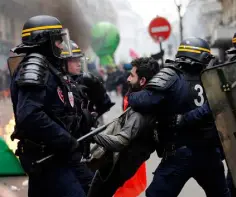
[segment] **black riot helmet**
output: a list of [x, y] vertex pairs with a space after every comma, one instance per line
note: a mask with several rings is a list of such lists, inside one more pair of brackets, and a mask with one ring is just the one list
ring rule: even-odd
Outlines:
[[[67, 48], [63, 48], [62, 55], [61, 55], [67, 62], [68, 64], [68, 61], [72, 61], [77, 62], [77, 65], [81, 67], [82, 70], [86, 70], [87, 59], [84, 54], [80, 48], [75, 42], [71, 40], [70, 43], [71, 44], [72, 56], [68, 56], [68, 53]], [[70, 65], [66, 64], [64, 65], [67, 65], [66, 69], [68, 72], [68, 66]], [[73, 74], [77, 74], [75, 73], [70, 73]]]
[[235, 33], [232, 39], [232, 48], [231, 48], [225, 52], [228, 54], [236, 54], [236, 33]]
[[211, 53], [209, 44], [204, 40], [200, 38], [198, 38], [192, 37], [194, 38], [189, 38], [182, 41], [178, 49], [178, 51], [176, 55], [176, 62], [184, 62], [187, 64], [189, 64], [199, 66], [204, 68], [209, 64], [210, 60], [214, 57]]
[[72, 56], [70, 41], [69, 33], [67, 29], [63, 29], [61, 22], [56, 18], [52, 16], [44, 15], [38, 15], [40, 16], [35, 16], [28, 19], [24, 25], [23, 27], [22, 34], [22, 43], [21, 47], [28, 47], [39, 46], [50, 47], [50, 46], [47, 45], [51, 45], [51, 50], [52, 50], [54, 56], [60, 58], [61, 58], [61, 52], [63, 48], [67, 48], [68, 53], [67, 56]]
[[61, 52], [62, 56], [65, 55], [65, 58], [79, 58], [84, 56], [84, 55], [81, 50], [80, 48], [74, 41], [70, 40], [71, 49], [72, 53], [72, 56], [71, 57], [67, 57], [67, 56], [69, 53], [67, 49], [68, 48], [63, 48], [62, 53]]

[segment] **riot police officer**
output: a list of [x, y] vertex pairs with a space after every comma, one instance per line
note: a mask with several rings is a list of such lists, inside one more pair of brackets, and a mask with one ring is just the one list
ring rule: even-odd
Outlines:
[[65, 68], [68, 72], [72, 76], [81, 74], [84, 69], [86, 62], [86, 58], [82, 51], [79, 47], [74, 41], [70, 40], [70, 43], [72, 52], [72, 56], [70, 57], [68, 57], [68, 53], [67, 49], [63, 49], [62, 54], [66, 60]]
[[[55, 17], [44, 15], [35, 16], [27, 20], [23, 27], [22, 34], [22, 43], [12, 51], [18, 54], [25, 54], [25, 56], [18, 66], [13, 75], [11, 86], [11, 95], [16, 123], [15, 131], [11, 137], [19, 140], [17, 154], [19, 157], [22, 165], [29, 177], [29, 189], [28, 193], [29, 197], [63, 197], [61, 196], [80, 197], [85, 196], [85, 194], [71, 164], [71, 160], [76, 158], [79, 159], [80, 155], [76, 156], [77, 152], [78, 144], [75, 138], [71, 134], [75, 128], [73, 123], [76, 122], [77, 115], [74, 105], [74, 97], [71, 88], [71, 83], [68, 82], [66, 74], [62, 68], [62, 64], [61, 53], [63, 48], [67, 48], [68, 56], [72, 55], [68, 30], [63, 29], [61, 22]], [[56, 155], [48, 160], [40, 164], [34, 162], [50, 154]]]
[[207, 197], [220, 196], [229, 196], [224, 175], [224, 169], [219, 148], [219, 140], [214, 123], [211, 118], [207, 118], [200, 124], [180, 130], [169, 127], [173, 118], [177, 114], [183, 114], [204, 104], [205, 100], [204, 92], [200, 82], [200, 72], [206, 67], [213, 57], [210, 52], [210, 48], [207, 42], [199, 38], [190, 38], [183, 41], [179, 46], [175, 61], [169, 61], [169, 65], [162, 69], [147, 85], [145, 89], [139, 92], [134, 92], [129, 95], [129, 103], [132, 108], [138, 111], [157, 114], [158, 120], [158, 132], [159, 139], [164, 148], [163, 158], [162, 161], [154, 173], [154, 177], [152, 182], [146, 191], [146, 196], [151, 197], [155, 196], [176, 197], [180, 192], [187, 181], [192, 177], [196, 180], [206, 193]]
[[[200, 123], [198, 122], [202, 122], [207, 117], [212, 116], [212, 113], [207, 103], [204, 104], [204, 105], [189, 112], [183, 115], [179, 115], [178, 121], [177, 124], [180, 127], [185, 127], [186, 125], [190, 125], [190, 124], [194, 126], [195, 125]], [[236, 60], [236, 33], [235, 33], [232, 39], [232, 48], [231, 48], [225, 52], [230, 56], [230, 57], [227, 62], [231, 62]], [[232, 177], [230, 171], [228, 171], [227, 177], [227, 181], [231, 196], [235, 196], [236, 192], [236, 189], [233, 183]], [[224, 159], [224, 155], [223, 158], [221, 159]]]
[[[80, 126], [80, 133], [73, 135], [78, 137], [90, 131], [91, 127], [94, 127], [96, 123], [96, 118], [106, 112], [115, 104], [111, 102], [109, 97], [106, 93], [105, 89], [98, 79], [91, 74], [83, 72], [83, 67], [84, 69], [86, 59], [84, 55], [79, 47], [75, 42], [71, 40], [70, 43], [71, 44], [72, 56], [70, 57], [67, 56], [68, 52], [66, 48], [62, 52], [65, 62], [64, 69], [67, 70], [71, 80], [74, 82], [72, 90], [74, 95], [75, 101], [75, 105], [81, 116], [82, 123]], [[74, 165], [76, 174], [86, 194], [87, 193], [93, 178], [93, 174], [84, 162], [80, 162], [80, 160], [73, 160]], [[90, 142], [84, 142], [79, 149], [84, 158], [89, 157], [89, 152]], [[96, 112], [96, 117], [93, 116]]]
[[[95, 76], [91, 73], [87, 72], [85, 72], [83, 68], [86, 67], [86, 58], [85, 56], [77, 44], [73, 41], [71, 41], [72, 57], [65, 57], [66, 61], [66, 69], [70, 75], [72, 79], [76, 82], [77, 86], [77, 93], [83, 91], [80, 88], [84, 88], [83, 92], [87, 94], [87, 98], [90, 102], [89, 109], [93, 111], [96, 111], [98, 117], [99, 116], [100, 116], [109, 110], [115, 103], [112, 102], [110, 98], [106, 92], [106, 90], [102, 82]], [[68, 52], [65, 51], [61, 53], [67, 54]]]

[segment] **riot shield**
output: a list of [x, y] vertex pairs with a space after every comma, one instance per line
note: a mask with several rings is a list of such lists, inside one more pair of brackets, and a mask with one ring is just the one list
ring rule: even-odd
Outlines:
[[233, 179], [235, 187], [236, 185], [236, 62], [231, 62], [217, 66], [204, 70], [201, 75], [201, 80], [206, 93], [207, 98], [215, 120], [215, 122], [225, 154], [227, 164], [231, 172]]
[[11, 76], [13, 76], [13, 74], [16, 69], [25, 56], [26, 55], [21, 55], [17, 56], [13, 56], [8, 58], [8, 68]]

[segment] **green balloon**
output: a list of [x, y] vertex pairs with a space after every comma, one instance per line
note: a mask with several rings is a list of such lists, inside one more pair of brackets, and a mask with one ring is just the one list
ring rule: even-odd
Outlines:
[[93, 27], [91, 33], [91, 41], [92, 39], [91, 45], [94, 51], [99, 57], [109, 55], [113, 55], [116, 50], [120, 40], [120, 37], [119, 32], [115, 25], [112, 24], [108, 22], [100, 22]]
[[100, 63], [100, 65], [105, 66], [115, 67], [114, 60], [112, 56], [111, 55], [107, 55], [105, 56], [101, 56], [99, 57]]

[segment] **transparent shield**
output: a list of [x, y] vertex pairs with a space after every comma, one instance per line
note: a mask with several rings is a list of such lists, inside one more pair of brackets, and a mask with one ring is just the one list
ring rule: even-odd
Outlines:
[[88, 72], [87, 61], [88, 63], [88, 58], [84, 56], [82, 57], [81, 58], [81, 68], [83, 72]]
[[202, 73], [201, 78], [206, 94], [209, 104], [214, 116], [216, 125], [220, 138], [225, 154], [227, 163], [233, 177], [234, 183], [236, 186], [236, 62], [232, 62], [230, 63], [224, 64], [214, 67], [207, 69]]
[[19, 56], [15, 56], [11, 57], [8, 58], [8, 68], [11, 76], [13, 76], [14, 73], [18, 66], [25, 56], [23, 55]]
[[64, 48], [67, 52], [67, 55], [70, 57], [72, 57], [73, 54], [72, 51], [70, 39], [69, 30], [67, 29], [62, 29], [61, 33], [62, 37], [62, 42], [63, 50]]
[[68, 72], [73, 75], [80, 74], [82, 72], [88, 72], [87, 65], [87, 61], [88, 61], [86, 57], [81, 53], [82, 54], [73, 54], [73, 57], [72, 58], [68, 58], [67, 60]]
[[63, 30], [58, 30], [58, 32], [55, 32], [50, 35], [51, 37], [51, 41], [52, 49], [54, 56], [59, 58], [61, 59], [65, 58], [72, 57], [72, 51], [70, 41], [69, 30], [67, 29], [61, 29]]
[[82, 68], [81, 57], [75, 57], [67, 59], [67, 65], [69, 74], [76, 75], [80, 74], [82, 70]]

